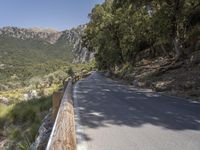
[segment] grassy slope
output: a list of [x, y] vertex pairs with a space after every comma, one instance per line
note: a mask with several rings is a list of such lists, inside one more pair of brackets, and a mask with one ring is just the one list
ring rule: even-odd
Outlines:
[[[11, 105], [7, 106], [0, 104], [0, 146], [1, 144], [1, 137], [5, 138], [5, 141], [7, 141], [9, 146], [7, 149], [12, 149], [22, 150], [29, 149], [30, 144], [33, 142], [36, 135], [39, 127], [41, 124], [42, 120], [47, 113], [51, 106], [51, 95], [52, 93], [60, 88], [59, 84], [52, 84], [52, 86], [48, 88], [43, 89], [44, 91], [48, 91], [48, 92], [50, 96], [46, 97], [43, 97], [39, 99], [35, 99], [27, 101], [19, 101]], [[73, 72], [78, 75], [83, 74], [92, 70], [95, 66], [95, 62], [93, 62], [89, 64], [71, 64], [70, 66], [66, 66], [66, 69], [72, 68]], [[16, 90], [7, 91], [0, 93], [0, 95], [2, 95], [6, 97], [10, 94], [15, 95], [20, 94], [24, 92], [23, 90], [21, 91], [17, 89], [14, 89]], [[59, 77], [56, 77], [56, 78], [52, 80], [55, 80]], [[3, 148], [5, 148], [6, 149], [5, 145]], [[0, 148], [1, 150], [1, 145]]]
[[[7, 106], [0, 104], [0, 110], [1, 108], [0, 115], [0, 136], [2, 135], [6, 137], [6, 139], [10, 141], [10, 143], [8, 147], [8, 149], [28, 149], [29, 145], [34, 141], [35, 137], [36, 134], [41, 124], [42, 120], [47, 113], [49, 109], [51, 106], [51, 97], [45, 97], [47, 98], [43, 98], [36, 100], [31, 100], [27, 102], [22, 102], [8, 106]], [[5, 124], [7, 124], [7, 126], [5, 129]]]

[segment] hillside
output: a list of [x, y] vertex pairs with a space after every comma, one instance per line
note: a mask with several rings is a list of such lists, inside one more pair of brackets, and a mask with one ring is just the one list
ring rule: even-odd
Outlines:
[[[52, 98], [53, 93], [63, 87], [63, 82], [71, 75], [90, 71], [92, 68], [90, 61], [93, 57], [91, 52], [81, 46], [81, 36], [83, 33], [84, 26], [79, 26], [79, 27], [59, 32], [51, 29], [45, 29], [35, 28], [27, 29], [12, 27], [5, 27], [0, 29], [0, 149], [10, 150], [11, 149], [30, 149], [30, 145], [34, 142], [38, 130], [45, 116], [51, 116]], [[50, 118], [49, 122], [52, 122]]]
[[[71, 30], [67, 30], [60, 32], [52, 30], [46, 29], [40, 29], [36, 28], [28, 29], [12, 27], [5, 27], [0, 30], [0, 83], [6, 83], [10, 81], [12, 82], [26, 80], [36, 76], [43, 76], [47, 74], [51, 73], [72, 62], [77, 63], [81, 63], [88, 62], [92, 56], [90, 52], [86, 49], [81, 47], [81, 36], [83, 32], [84, 26], [80, 26]], [[5, 89], [2, 84], [0, 89]]]
[[[86, 49], [81, 47], [81, 36], [82, 36], [85, 25], [81, 25], [76, 28], [70, 29], [72, 30], [58, 31], [54, 31], [56, 30], [33, 28], [29, 29], [13, 27], [4, 27], [0, 29], [0, 39], [3, 40], [0, 44], [1, 44], [1, 54], [4, 48], [5, 51], [7, 47], [9, 49], [13, 48], [34, 49], [42, 49], [43, 53], [47, 53], [48, 49], [52, 50], [53, 48], [55, 51], [61, 52], [65, 51], [66, 54], [67, 52], [69, 56], [68, 58], [64, 57], [67, 59], [69, 58], [71, 59], [67, 61], [71, 61], [78, 62], [76, 63], [83, 62], [81, 63], [88, 61], [90, 57], [90, 53]], [[46, 54], [47, 56], [49, 55], [47, 54], [55, 55], [54, 51], [52, 54], [51, 53]], [[22, 42], [18, 44], [18, 41], [14, 41], [12, 40], [18, 40]], [[23, 41], [27, 45], [22, 45]], [[11, 45], [7, 43], [11, 42]], [[3, 47], [6, 46], [5, 48]], [[55, 58], [57, 57], [56, 55]]]

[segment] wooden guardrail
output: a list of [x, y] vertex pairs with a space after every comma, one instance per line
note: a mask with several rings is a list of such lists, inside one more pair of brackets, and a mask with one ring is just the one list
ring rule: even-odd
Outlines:
[[[61, 102], [54, 102], [55, 106], [56, 106], [54, 111], [53, 109], [53, 116], [56, 116], [55, 122], [50, 137], [49, 141], [47, 145], [46, 150], [76, 150], [76, 140], [75, 129], [74, 112], [72, 100], [72, 80], [69, 80], [65, 90]], [[59, 100], [60, 95], [62, 95], [63, 94], [57, 94], [56, 96], [55, 94], [55, 99], [57, 99]], [[56, 107], [59, 106], [58, 113], [56, 111]]]

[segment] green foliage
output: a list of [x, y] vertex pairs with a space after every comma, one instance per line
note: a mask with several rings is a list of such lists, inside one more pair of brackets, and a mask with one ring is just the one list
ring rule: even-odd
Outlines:
[[74, 76], [74, 72], [72, 68], [73, 67], [69, 67], [68, 71], [67, 69], [67, 74], [72, 77]]
[[[41, 122], [42, 120], [47, 113], [51, 106], [51, 97], [46, 97], [39, 99], [35, 100], [35, 99], [29, 101], [25, 101], [15, 104], [9, 106], [5, 106], [1, 104], [0, 105], [0, 134], [4, 135], [5, 136], [12, 141], [14, 141], [13, 145], [15, 148], [13, 149], [17, 149], [16, 147], [18, 147], [18, 149], [21, 149], [29, 147], [30, 145], [34, 140], [37, 133], [39, 126], [40, 128]], [[7, 127], [5, 131], [4, 129], [5, 124]]]
[[[173, 57], [180, 58], [184, 52], [184, 48], [186, 48], [186, 44], [193, 30], [194, 26], [199, 26], [198, 15], [200, 8], [199, 2], [196, 0], [188, 1], [190, 0], [171, 0], [167, 1], [155, 0], [150, 1], [144, 0], [139, 1], [133, 0], [127, 0], [123, 1], [117, 0], [107, 0], [101, 5], [96, 5], [89, 16], [90, 20], [85, 31], [83, 38], [83, 46], [87, 47], [91, 51], [95, 51], [96, 55], [95, 56], [97, 63], [98, 69], [107, 69], [111, 71], [116, 70], [115, 68], [121, 68], [125, 63], [134, 64], [139, 53], [147, 48], [154, 49], [155, 46], [161, 46], [160, 52], [164, 54], [168, 53], [173, 54]], [[194, 36], [198, 38], [198, 35]]]
[[[51, 97], [48, 97], [55, 91], [56, 91], [62, 87], [63, 80], [65, 80], [69, 76], [73, 76], [79, 72], [87, 72], [92, 70], [95, 66], [95, 61], [90, 64], [70, 64], [73, 58], [71, 52], [72, 46], [70, 43], [66, 43], [66, 39], [63, 37], [58, 40], [56, 44], [50, 44], [46, 42], [39, 40], [23, 40], [1, 36], [0, 34], [0, 96], [8, 100], [11, 105], [7, 106], [0, 103], [0, 135], [4, 135], [6, 139], [10, 141], [11, 147], [8, 149], [30, 149], [30, 145], [35, 139], [35, 137], [42, 120], [47, 113], [51, 105]], [[34, 90], [36, 91], [38, 96], [43, 98], [41, 98], [27, 101], [23, 101], [27, 94]]]
[[6, 37], [4, 36], [5, 37], [0, 37], [0, 65], [3, 65], [2, 67], [0, 66], [0, 83], [6, 83], [10, 81], [13, 82], [30, 80], [29, 79], [36, 76], [43, 76], [58, 70], [62, 68], [64, 66], [71, 62], [72, 55], [71, 53], [71, 49], [72, 47], [70, 43], [67, 44], [63, 41], [59, 41], [55, 44], [50, 44], [43, 41], [31, 40], [23, 40]]
[[[42, 120], [47, 113], [51, 105], [51, 97], [43, 97], [39, 99], [35, 99], [27, 101], [19, 101], [19, 95], [22, 95], [30, 90], [35, 89], [39, 92], [43, 91], [42, 95], [49, 95], [60, 88], [60, 82], [68, 77], [68, 74], [61, 70], [72, 70], [74, 74], [89, 72], [95, 68], [95, 61], [88, 64], [72, 64], [69, 66], [63, 66], [61, 69], [49, 74], [42, 77], [33, 77], [29, 82], [29, 87], [24, 87], [21, 89], [16, 89], [5, 91], [1, 91], [0, 94], [4, 97], [10, 98], [11, 100], [14, 96], [16, 100], [14, 104], [7, 106], [0, 103], [0, 135], [4, 135], [7, 139], [11, 140], [11, 145], [10, 149], [29, 149], [31, 144], [34, 140], [37, 132]], [[52, 83], [50, 87], [41, 87], [44, 83], [48, 84]], [[6, 130], [4, 129], [6, 125]]]

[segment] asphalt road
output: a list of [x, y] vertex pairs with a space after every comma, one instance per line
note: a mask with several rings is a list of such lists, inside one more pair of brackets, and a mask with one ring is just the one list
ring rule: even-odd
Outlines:
[[95, 72], [85, 79], [78, 82], [75, 86], [74, 91], [75, 113], [76, 113], [78, 150], [200, 150], [200, 103], [188, 101], [183, 99], [159, 95], [148, 90], [142, 90], [131, 87], [112, 80], [105, 77], [97, 72]]

